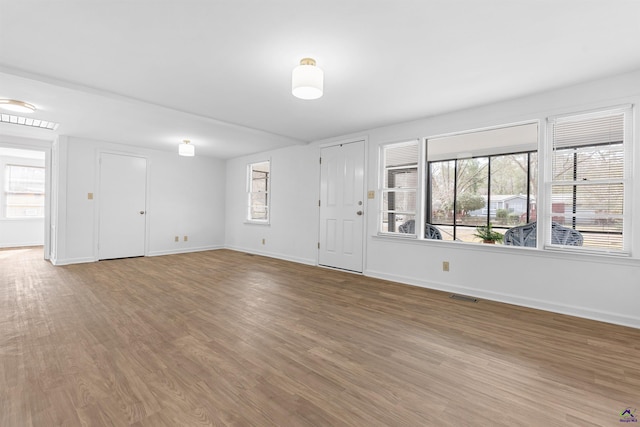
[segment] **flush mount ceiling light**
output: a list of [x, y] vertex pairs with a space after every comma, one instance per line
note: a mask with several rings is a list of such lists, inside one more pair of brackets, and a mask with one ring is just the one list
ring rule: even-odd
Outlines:
[[316, 66], [316, 61], [311, 58], [303, 58], [300, 62], [299, 66], [295, 67], [292, 73], [292, 94], [298, 98], [308, 100], [319, 99], [323, 94], [323, 71]]
[[190, 140], [184, 140], [183, 142], [179, 144], [179, 155], [182, 156], [187, 156], [191, 157], [195, 155], [195, 149], [194, 145], [190, 144]]
[[34, 106], [26, 102], [12, 99], [0, 99], [0, 108], [11, 111], [19, 113], [33, 113], [36, 109]]

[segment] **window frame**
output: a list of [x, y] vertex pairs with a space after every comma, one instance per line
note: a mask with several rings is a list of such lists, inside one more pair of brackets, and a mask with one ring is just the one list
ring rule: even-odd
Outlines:
[[[423, 234], [424, 225], [421, 224], [419, 213], [422, 209], [423, 199], [421, 195], [420, 186], [421, 181], [424, 174], [424, 162], [421, 161], [424, 151], [424, 145], [419, 138], [397, 142], [382, 143], [379, 147], [379, 196], [377, 230], [377, 234], [381, 236], [391, 236], [401, 238], [412, 238], [414, 239]], [[414, 145], [417, 147], [417, 156], [415, 166], [417, 175], [415, 188], [399, 188], [385, 187], [386, 175], [388, 169], [386, 166], [386, 150], [392, 148], [398, 148], [407, 147]], [[384, 209], [384, 196], [390, 192], [413, 193], [415, 194], [416, 205], [415, 212], [401, 211], [395, 212], [396, 214], [413, 215], [415, 219], [415, 224], [414, 233], [401, 233], [397, 231], [383, 231], [383, 225], [384, 215], [390, 211]], [[402, 170], [413, 169], [413, 166], [408, 165], [403, 167], [392, 167], [393, 170]]]
[[[617, 106], [603, 107], [587, 111], [571, 112], [547, 117], [547, 126], [545, 152], [547, 167], [545, 168], [544, 181], [545, 198], [544, 229], [538, 231], [543, 233], [543, 248], [548, 250], [610, 256], [629, 257], [633, 256], [632, 235], [633, 204], [632, 199], [634, 178], [633, 173], [633, 157], [634, 135], [633, 128], [635, 109], [634, 104], [626, 104]], [[552, 185], [570, 185], [565, 181], [553, 181], [554, 139], [554, 124], [568, 122], [608, 116], [609, 115], [623, 114], [623, 132], [622, 151], [624, 156], [623, 167], [623, 177], [619, 180], [607, 180], [612, 182], [616, 181], [623, 185], [623, 206], [622, 249], [609, 249], [579, 246], [564, 246], [551, 243], [551, 229], [553, 213], [552, 204]], [[578, 187], [592, 184], [583, 184], [577, 181], [572, 185]], [[599, 144], [581, 145], [580, 148], [595, 146]]]
[[[246, 185], [247, 209], [245, 219], [245, 223], [254, 224], [269, 225], [271, 218], [271, 209], [272, 163], [270, 158], [265, 160], [249, 163], [247, 167]], [[258, 165], [262, 165], [266, 163], [269, 170], [265, 179], [265, 191], [253, 191], [253, 185], [252, 187], [254, 167]], [[265, 203], [266, 218], [252, 218], [253, 198], [253, 194], [265, 194], [266, 198]]]

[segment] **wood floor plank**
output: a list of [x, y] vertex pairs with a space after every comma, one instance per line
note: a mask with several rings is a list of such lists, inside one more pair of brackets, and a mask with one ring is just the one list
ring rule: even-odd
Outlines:
[[446, 293], [226, 250], [55, 267], [42, 259], [41, 247], [0, 251], [0, 425], [5, 426], [280, 426], [606, 426], [619, 424], [619, 411], [640, 406], [640, 330], [487, 301], [474, 304], [451, 300]]

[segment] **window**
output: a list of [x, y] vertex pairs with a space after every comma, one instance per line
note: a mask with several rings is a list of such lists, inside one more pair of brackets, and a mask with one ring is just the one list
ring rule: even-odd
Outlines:
[[380, 231], [384, 233], [407, 233], [415, 235], [416, 230], [415, 224], [418, 178], [419, 145], [417, 140], [409, 142], [384, 145], [381, 152], [382, 160], [382, 202]]
[[248, 199], [248, 213], [247, 220], [252, 221], [267, 223], [269, 222], [270, 181], [270, 161], [250, 164], [248, 167], [248, 181], [247, 185]]
[[429, 139], [427, 143], [427, 167], [425, 197], [425, 221], [437, 227], [442, 235], [442, 239], [471, 242], [480, 242], [474, 235], [477, 227], [491, 225], [494, 230], [501, 233], [514, 226], [536, 221], [536, 200], [538, 180], [538, 156], [537, 151], [538, 129], [537, 123], [525, 124]]
[[517, 153], [474, 157], [466, 159], [441, 160], [428, 162], [428, 187], [426, 221], [439, 227], [444, 240], [479, 241], [474, 235], [477, 226], [486, 226], [490, 223], [495, 230], [502, 233], [511, 227], [536, 220], [537, 156], [536, 150]]
[[550, 200], [551, 206], [549, 212], [551, 222], [579, 231], [583, 238], [583, 248], [611, 252], [630, 251], [630, 245], [625, 238], [625, 230], [627, 221], [628, 201], [624, 194], [629, 194], [630, 168], [626, 166], [630, 142], [629, 133], [630, 108], [626, 108], [588, 114], [549, 119], [552, 145], [552, 179], [550, 185]]
[[5, 218], [40, 218], [44, 217], [45, 187], [45, 169], [42, 167], [37, 167], [18, 165], [5, 165], [4, 214]]

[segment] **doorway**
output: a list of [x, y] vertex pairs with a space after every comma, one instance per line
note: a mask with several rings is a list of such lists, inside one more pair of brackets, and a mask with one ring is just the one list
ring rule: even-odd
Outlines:
[[363, 269], [364, 198], [364, 163], [365, 145], [364, 141], [360, 141], [321, 148], [321, 173], [319, 251], [319, 264], [325, 266], [362, 273]]
[[48, 204], [49, 182], [48, 149], [9, 144], [0, 144], [0, 248], [9, 248], [35, 246], [43, 246], [45, 259], [49, 259], [48, 230], [49, 217]]
[[99, 227], [98, 260], [145, 256], [146, 230], [146, 215], [147, 159], [135, 156], [105, 153], [100, 153]]

